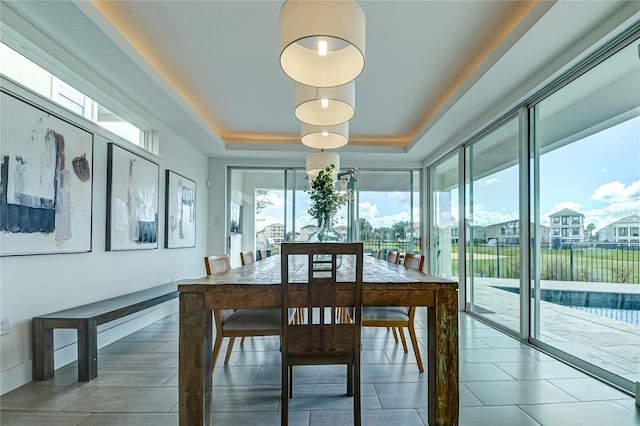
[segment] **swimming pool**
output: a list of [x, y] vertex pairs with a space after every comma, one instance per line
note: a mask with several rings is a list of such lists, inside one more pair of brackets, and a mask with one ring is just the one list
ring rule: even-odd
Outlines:
[[595, 307], [573, 306], [569, 306], [570, 308], [593, 314], [605, 317], [612, 319], [626, 322], [632, 324], [636, 325], [640, 325], [640, 310], [628, 309], [618, 309]]
[[[640, 325], [640, 294], [628, 293], [595, 292], [575, 290], [553, 289], [541, 289], [540, 296], [542, 300], [585, 312], [636, 325]], [[519, 294], [520, 289], [516, 287], [493, 286], [494, 288]]]

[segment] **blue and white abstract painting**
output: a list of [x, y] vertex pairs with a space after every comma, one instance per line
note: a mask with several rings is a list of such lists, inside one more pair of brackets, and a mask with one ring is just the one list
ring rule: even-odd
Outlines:
[[93, 134], [3, 92], [0, 96], [2, 108], [0, 128], [0, 255], [40, 254], [91, 251], [92, 181]]

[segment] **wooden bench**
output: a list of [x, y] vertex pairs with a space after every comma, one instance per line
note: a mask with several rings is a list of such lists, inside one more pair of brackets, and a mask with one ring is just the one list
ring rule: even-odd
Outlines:
[[45, 380], [54, 377], [54, 359], [53, 330], [57, 328], [77, 329], [78, 363], [78, 380], [87, 382], [97, 377], [98, 373], [97, 354], [97, 326], [162, 303], [178, 297], [177, 284], [171, 283], [76, 307], [33, 318], [32, 325], [33, 361], [33, 380]]

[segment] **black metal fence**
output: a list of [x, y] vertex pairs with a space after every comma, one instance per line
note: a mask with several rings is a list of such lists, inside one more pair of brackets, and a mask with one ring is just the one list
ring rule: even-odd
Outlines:
[[[565, 243], [558, 249], [552, 248], [549, 243], [542, 243], [539, 249], [539, 262], [536, 269], [540, 279], [547, 280], [599, 282], [608, 283], [640, 283], [640, 244], [626, 243]], [[469, 254], [468, 258], [473, 258], [473, 264], [467, 263], [468, 272], [474, 276], [508, 278], [519, 278], [520, 272], [520, 247], [516, 245], [505, 245], [501, 243], [487, 244], [480, 244], [476, 243], [467, 247]], [[453, 271], [457, 271], [457, 261], [452, 265]], [[532, 253], [537, 252], [537, 247], [531, 247]]]

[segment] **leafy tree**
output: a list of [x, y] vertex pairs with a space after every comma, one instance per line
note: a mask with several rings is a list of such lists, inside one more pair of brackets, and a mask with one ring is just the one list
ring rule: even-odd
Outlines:
[[387, 227], [379, 227], [381, 228], [376, 228], [374, 231], [378, 236], [379, 239], [384, 240], [393, 240], [396, 238], [392, 229]]
[[392, 227], [394, 238], [400, 240], [405, 240], [407, 236], [406, 231], [407, 229], [410, 225], [408, 221], [400, 221], [400, 222], [393, 224]]
[[360, 217], [359, 221], [359, 225], [360, 239], [363, 241], [368, 241], [376, 238], [372, 225], [365, 219]]
[[272, 201], [268, 197], [269, 191], [264, 189], [256, 189], [256, 196], [255, 200], [256, 210], [256, 215], [266, 208], [272, 205]]
[[596, 227], [595, 224], [591, 223], [589, 223], [586, 228], [585, 231], [587, 240], [590, 241], [594, 241], [596, 236], [593, 231], [597, 228]]

